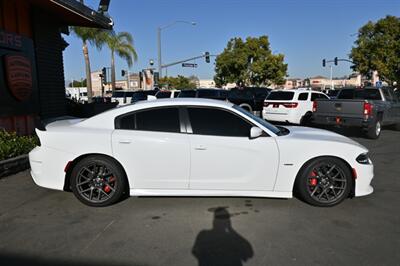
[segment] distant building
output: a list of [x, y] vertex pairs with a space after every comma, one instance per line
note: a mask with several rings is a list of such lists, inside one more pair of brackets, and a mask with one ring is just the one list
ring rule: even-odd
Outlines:
[[201, 79], [198, 81], [197, 88], [214, 88], [216, 87], [215, 82], [213, 79]]

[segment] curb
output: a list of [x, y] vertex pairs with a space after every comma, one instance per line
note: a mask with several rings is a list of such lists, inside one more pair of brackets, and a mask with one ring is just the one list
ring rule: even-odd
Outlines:
[[0, 178], [8, 176], [30, 168], [28, 154], [24, 154], [19, 156], [1, 161], [0, 162]]

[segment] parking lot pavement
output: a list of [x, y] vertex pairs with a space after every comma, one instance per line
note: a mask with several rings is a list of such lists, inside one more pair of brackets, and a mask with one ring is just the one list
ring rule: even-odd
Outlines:
[[0, 180], [0, 265], [192, 265], [210, 265], [216, 257], [215, 265], [400, 265], [400, 132], [385, 130], [379, 140], [355, 139], [370, 149], [375, 166], [374, 193], [369, 196], [347, 200], [340, 205], [332, 208], [318, 208], [310, 206], [296, 199], [230, 198], [186, 198], [170, 197], [130, 198], [116, 205], [105, 208], [91, 208], [79, 203], [71, 193], [54, 191], [37, 187], [30, 178], [28, 171]]

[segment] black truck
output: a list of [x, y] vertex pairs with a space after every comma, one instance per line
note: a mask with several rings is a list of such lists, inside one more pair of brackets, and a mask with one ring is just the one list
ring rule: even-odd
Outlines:
[[398, 93], [391, 88], [386, 87], [384, 88], [365, 88], [361, 89], [353, 88], [346, 88], [341, 90], [335, 99], [319, 99], [314, 102], [312, 120], [313, 123], [317, 125], [346, 127], [359, 127], [368, 138], [377, 139], [380, 135], [382, 126], [390, 125], [394, 126], [396, 130], [400, 130], [400, 98]]

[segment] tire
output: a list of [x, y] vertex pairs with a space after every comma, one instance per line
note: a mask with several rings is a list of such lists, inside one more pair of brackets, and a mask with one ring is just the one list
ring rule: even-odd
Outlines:
[[298, 175], [295, 184], [295, 191], [300, 198], [302, 200], [314, 206], [323, 207], [331, 207], [340, 203], [345, 199], [349, 197], [352, 186], [352, 174], [348, 166], [342, 160], [332, 157], [319, 157], [308, 162], [307, 164], [303, 166]]
[[240, 104], [239, 106], [248, 111], [251, 113], [253, 112], [252, 107], [248, 104]]
[[84, 158], [75, 165], [71, 173], [70, 180], [71, 188], [77, 199], [88, 206], [101, 207], [112, 205], [121, 199], [128, 186], [126, 176], [120, 165], [110, 158], [103, 156], [90, 156]]
[[307, 112], [300, 120], [300, 125], [303, 126], [309, 126], [311, 124], [311, 120], [312, 114], [311, 112]]
[[367, 138], [372, 139], [378, 139], [381, 133], [382, 128], [381, 121], [380, 119], [376, 119], [371, 127], [368, 128], [365, 133], [367, 137]]

